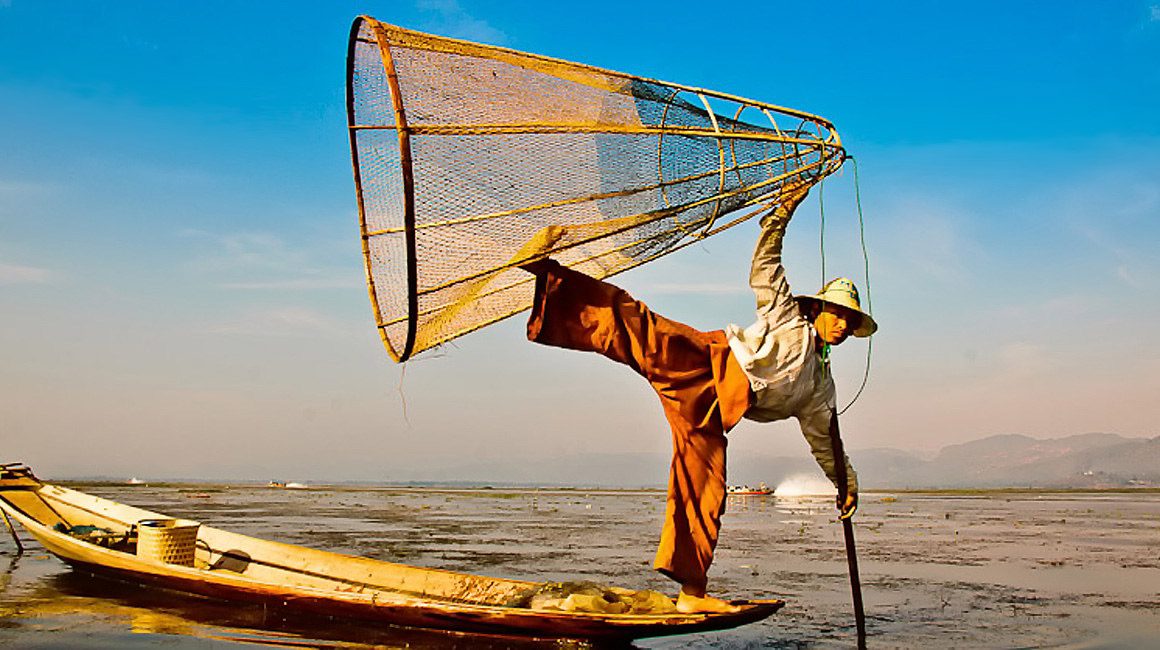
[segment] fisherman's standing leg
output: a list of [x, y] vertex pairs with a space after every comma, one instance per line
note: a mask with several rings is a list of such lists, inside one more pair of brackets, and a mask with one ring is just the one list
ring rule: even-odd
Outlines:
[[[726, 437], [715, 401], [697, 383], [676, 388], [661, 396], [672, 433], [673, 448], [664, 523], [654, 562], [654, 568], [680, 583], [682, 587], [678, 605], [682, 609], [692, 611], [708, 609], [721, 610], [722, 603], [706, 598], [707, 574], [712, 561], [720, 529], [720, 520], [725, 508], [726, 482]], [[697, 408], [686, 401], [712, 399], [715, 405], [702, 412], [701, 421], [690, 421], [685, 415]]]
[[704, 333], [693, 330], [684, 337], [705, 355], [697, 366], [684, 368], [685, 376], [670, 375], [664, 386], [653, 383], [663, 403], [673, 436], [673, 456], [671, 465], [665, 523], [653, 567], [683, 584], [677, 607], [683, 611], [733, 611], [737, 609], [724, 601], [706, 596], [707, 573], [714, 554], [726, 501], [726, 432], [738, 422], [749, 405], [749, 382], [730, 352], [723, 332], [716, 331]]

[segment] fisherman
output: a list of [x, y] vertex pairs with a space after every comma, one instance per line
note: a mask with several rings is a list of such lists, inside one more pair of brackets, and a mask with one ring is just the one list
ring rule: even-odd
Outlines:
[[[752, 262], [750, 280], [757, 302], [757, 322], [744, 329], [731, 324], [723, 331], [702, 332], [657, 314], [619, 288], [543, 258], [521, 266], [536, 275], [535, 297], [527, 328], [528, 340], [546, 345], [599, 353], [626, 365], [645, 377], [657, 392], [674, 438], [665, 519], [653, 567], [681, 585], [676, 607], [683, 612], [730, 612], [738, 609], [727, 601], [707, 595], [707, 572], [712, 561], [726, 499], [726, 433], [743, 418], [763, 423], [796, 417], [815, 458], [832, 483], [840, 482], [829, 431], [831, 418], [837, 418], [835, 390], [829, 371], [829, 348], [845, 341], [849, 336], [868, 337], [878, 328], [874, 319], [861, 309], [856, 286], [846, 278], [834, 279], [813, 296], [792, 296], [781, 261], [783, 236], [794, 211], [808, 193], [808, 183], [785, 186], [776, 207], [761, 218], [761, 230]], [[857, 505], [858, 478], [845, 457], [846, 499], [838, 505], [842, 518], [852, 517]]]

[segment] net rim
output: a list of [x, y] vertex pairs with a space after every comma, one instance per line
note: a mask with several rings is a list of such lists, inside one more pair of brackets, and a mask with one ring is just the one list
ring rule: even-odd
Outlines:
[[617, 77], [624, 80], [637, 81], [666, 86], [723, 100], [751, 104], [757, 107], [769, 109], [804, 119], [825, 126], [835, 140], [833, 146], [842, 147], [832, 122], [821, 116], [804, 111], [709, 89], [627, 73], [555, 57], [522, 51], [501, 46], [485, 44], [413, 30], [384, 22], [365, 14], [357, 17], [352, 28], [352, 41], [357, 39], [359, 26], [364, 22], [382, 27], [386, 32], [395, 32], [421, 42], [454, 44], [455, 48], [424, 48], [437, 51], [456, 53], [464, 49], [481, 52], [499, 52], [515, 57], [529, 59], [551, 64], [583, 69], [590, 72]]

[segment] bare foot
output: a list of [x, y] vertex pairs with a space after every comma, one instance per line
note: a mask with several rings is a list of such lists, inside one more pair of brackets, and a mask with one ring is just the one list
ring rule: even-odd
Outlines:
[[546, 273], [554, 261], [549, 258], [542, 258], [537, 260], [523, 264], [518, 265], [519, 268], [535, 275]]
[[549, 225], [539, 231], [512, 257], [512, 261], [539, 258], [534, 261], [516, 265], [524, 270], [537, 275], [545, 271], [550, 261], [548, 257], [561, 239], [566, 235], [567, 231], [565, 227]]
[[721, 599], [709, 596], [702, 592], [698, 595], [696, 592], [683, 587], [676, 601], [676, 609], [682, 613], [737, 613], [741, 608]]

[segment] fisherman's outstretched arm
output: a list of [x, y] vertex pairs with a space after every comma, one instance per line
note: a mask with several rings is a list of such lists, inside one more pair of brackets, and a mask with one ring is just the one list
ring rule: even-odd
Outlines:
[[[803, 435], [807, 441], [815, 459], [825, 474], [834, 485], [838, 486], [838, 478], [832, 442], [829, 435], [830, 419], [833, 411], [827, 407], [804, 415], [798, 418]], [[847, 493], [856, 495], [858, 491], [858, 483], [857, 476], [847, 456], [842, 459], [845, 464], [847, 477]]]
[[798, 313], [782, 263], [782, 248], [785, 232], [795, 210], [808, 193], [808, 185], [784, 189], [776, 207], [761, 217], [760, 224], [761, 228], [752, 261], [750, 275], [750, 285], [755, 294], [758, 315], [766, 319], [773, 329], [792, 318]]

